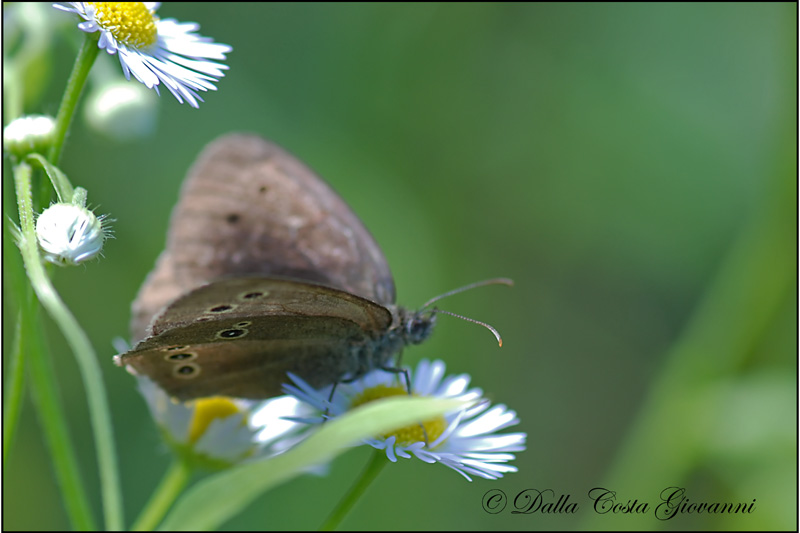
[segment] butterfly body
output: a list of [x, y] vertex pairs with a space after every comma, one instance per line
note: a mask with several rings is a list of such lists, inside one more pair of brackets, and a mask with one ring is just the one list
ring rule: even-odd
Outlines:
[[290, 371], [315, 387], [354, 378], [376, 368], [396, 367], [393, 357], [406, 345], [420, 343], [430, 335], [435, 321], [431, 310], [412, 312], [396, 306], [394, 282], [381, 248], [355, 214], [327, 184], [296, 158], [273, 143], [251, 134], [229, 134], [207, 145], [187, 175], [171, 219], [166, 246], [132, 304], [131, 334], [136, 344], [132, 350], [115, 357], [116, 363], [137, 374], [150, 377], [170, 395], [180, 400], [219, 395], [259, 399], [279, 395]]

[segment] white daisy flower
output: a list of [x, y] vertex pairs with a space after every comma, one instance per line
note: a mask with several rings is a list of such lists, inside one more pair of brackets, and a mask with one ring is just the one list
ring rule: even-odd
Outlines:
[[[441, 463], [455, 470], [471, 481], [470, 475], [497, 480], [505, 473], [518, 471], [516, 467], [506, 464], [516, 457], [511, 453], [525, 450], [526, 433], [495, 434], [495, 432], [518, 423], [516, 413], [500, 404], [489, 409], [489, 401], [481, 401], [482, 391], [476, 388], [468, 389], [470, 377], [465, 374], [444, 378], [445, 362], [421, 360], [411, 378], [411, 395], [459, 399], [470, 402], [472, 406], [449, 413], [442, 417], [406, 427], [383, 436], [364, 440], [370, 446], [384, 451], [390, 461], [396, 462], [398, 457], [407, 458], [414, 456], [427, 463]], [[360, 405], [383, 397], [408, 394], [402, 375], [376, 369], [354, 382], [337, 384], [333, 399], [329, 402], [331, 385], [316, 391], [297, 376], [289, 375], [296, 385], [285, 385], [284, 390], [331, 418], [342, 414]], [[309, 424], [320, 424], [323, 418], [319, 417], [295, 419]]]
[[131, 73], [140, 82], [158, 93], [158, 87], [162, 82], [179, 102], [187, 101], [192, 107], [198, 108], [198, 100], [203, 101], [197, 91], [217, 90], [213, 83], [223, 76], [228, 66], [208, 60], [225, 60], [225, 54], [233, 50], [230, 46], [214, 42], [209, 38], [198, 35], [199, 24], [193, 23], [180, 23], [174, 19], [160, 19], [154, 14], [161, 2], [69, 2], [52, 4], [57, 9], [78, 14], [85, 21], [78, 24], [79, 28], [88, 33], [100, 31], [98, 46], [111, 54], [118, 53], [121, 66], [128, 80]]
[[73, 266], [98, 256], [101, 252], [105, 241], [110, 235], [110, 230], [104, 226], [105, 215], [98, 217], [90, 210], [82, 206], [69, 203], [56, 203], [44, 210], [37, 218], [35, 231], [39, 245], [43, 251], [45, 260], [61, 266], [69, 265]]
[[250, 458], [257, 458], [282, 452], [298, 440], [296, 433], [307, 426], [288, 421], [283, 418], [301, 415], [307, 411], [295, 398], [279, 397], [264, 401], [245, 400], [219, 396], [199, 399], [184, 403], [172, 399], [159, 387], [146, 377], [136, 375], [140, 392], [144, 397], [155, 421], [174, 450], [197, 464], [210, 468], [223, 468]]

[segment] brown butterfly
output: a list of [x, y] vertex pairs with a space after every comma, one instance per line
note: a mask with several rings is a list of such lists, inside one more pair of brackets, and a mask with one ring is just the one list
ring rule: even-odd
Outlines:
[[[133, 302], [131, 328], [134, 341], [141, 339], [132, 350], [115, 357], [115, 362], [137, 374], [148, 376], [170, 395], [181, 400], [216, 395], [258, 399], [279, 396], [290, 371], [316, 388], [357, 377], [375, 368], [397, 371], [393, 358], [407, 344], [418, 344], [430, 336], [438, 310], [429, 308], [432, 300], [415, 313], [396, 306], [394, 281], [382, 251], [362, 223], [337, 194], [300, 161], [276, 145], [254, 135], [232, 134], [219, 138], [205, 148], [189, 172], [172, 215], [166, 247]], [[453, 291], [490, 283], [512, 283], [498, 278]]]

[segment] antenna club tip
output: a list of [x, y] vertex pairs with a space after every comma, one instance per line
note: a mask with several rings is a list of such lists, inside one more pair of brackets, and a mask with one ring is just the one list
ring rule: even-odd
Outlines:
[[500, 341], [499, 339], [498, 343], [499, 347], [502, 347], [503, 344], [501, 339]]

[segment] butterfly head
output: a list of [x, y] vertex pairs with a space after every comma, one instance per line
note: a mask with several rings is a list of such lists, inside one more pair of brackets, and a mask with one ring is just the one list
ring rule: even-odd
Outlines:
[[430, 335], [434, 327], [436, 320], [436, 315], [431, 309], [424, 309], [416, 312], [401, 310], [399, 329], [400, 334], [405, 344], [419, 344], [426, 340]]
[[389, 331], [388, 339], [395, 339], [391, 342], [398, 342], [397, 349], [399, 349], [410, 344], [419, 344], [430, 336], [436, 321], [436, 316], [432, 309], [421, 309], [418, 311], [412, 311], [401, 307], [397, 307], [391, 312], [394, 316], [394, 324]]

